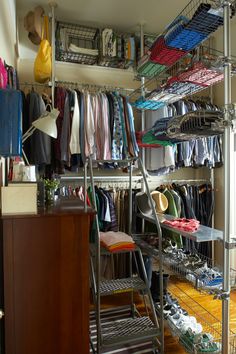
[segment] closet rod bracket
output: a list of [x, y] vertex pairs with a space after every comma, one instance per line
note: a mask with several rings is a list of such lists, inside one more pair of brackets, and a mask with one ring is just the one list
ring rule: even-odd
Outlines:
[[220, 291], [219, 292], [215, 294], [213, 299], [222, 300], [226, 300], [230, 298], [230, 292], [226, 292]]
[[226, 242], [225, 244], [225, 248], [230, 250], [231, 249], [235, 249], [236, 247], [236, 240], [234, 237], [233, 239], [232, 237], [231, 242]]

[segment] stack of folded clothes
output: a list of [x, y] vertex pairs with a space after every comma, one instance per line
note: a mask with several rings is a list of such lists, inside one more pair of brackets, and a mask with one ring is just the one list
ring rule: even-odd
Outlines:
[[100, 232], [100, 239], [101, 245], [111, 252], [114, 252], [124, 250], [133, 250], [135, 247], [135, 243], [132, 238], [132, 237], [123, 232], [119, 232], [110, 231], [106, 232]]

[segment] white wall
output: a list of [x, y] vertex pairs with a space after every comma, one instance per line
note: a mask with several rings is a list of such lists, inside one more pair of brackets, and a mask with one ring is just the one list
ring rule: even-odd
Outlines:
[[0, 57], [6, 61], [10, 65], [15, 66], [16, 62], [16, 0], [1, 0], [0, 3]]

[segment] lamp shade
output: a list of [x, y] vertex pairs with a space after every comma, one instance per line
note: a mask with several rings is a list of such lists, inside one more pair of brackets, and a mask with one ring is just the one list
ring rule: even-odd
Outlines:
[[32, 121], [32, 126], [33, 126], [37, 129], [54, 138], [57, 138], [57, 129], [56, 120], [59, 114], [59, 110], [58, 110], [54, 108], [49, 112], [46, 113], [45, 116], [43, 116], [33, 122]]

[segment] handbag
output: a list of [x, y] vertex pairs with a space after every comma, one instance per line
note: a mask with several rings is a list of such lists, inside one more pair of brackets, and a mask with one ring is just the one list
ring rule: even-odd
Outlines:
[[51, 46], [49, 42], [48, 18], [48, 16], [44, 16], [44, 22], [42, 30], [42, 37], [38, 53], [35, 60], [34, 67], [34, 73], [35, 81], [40, 83], [44, 83], [51, 78], [52, 64], [52, 59], [51, 55], [52, 51]]
[[0, 59], [0, 89], [5, 89], [7, 86], [7, 71], [1, 58]]

